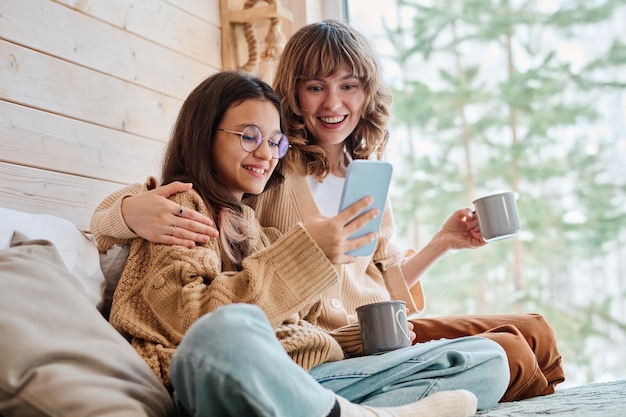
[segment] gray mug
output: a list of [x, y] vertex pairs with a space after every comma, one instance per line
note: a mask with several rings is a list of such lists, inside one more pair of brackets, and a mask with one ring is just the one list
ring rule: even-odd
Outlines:
[[516, 193], [509, 191], [490, 195], [479, 198], [473, 202], [478, 219], [479, 225], [483, 240], [487, 242], [516, 236], [520, 230], [520, 224], [516, 201]]
[[363, 349], [365, 355], [367, 355], [389, 351], [409, 346], [411, 344], [409, 336], [408, 323], [406, 313], [406, 302], [395, 300], [369, 304], [361, 306], [356, 309], [360, 326]]

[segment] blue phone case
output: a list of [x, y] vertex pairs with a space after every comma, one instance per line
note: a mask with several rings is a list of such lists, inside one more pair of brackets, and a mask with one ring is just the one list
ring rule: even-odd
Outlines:
[[[378, 216], [366, 224], [358, 231], [350, 237], [350, 239], [362, 236], [373, 231], [378, 233], [382, 222], [382, 215], [387, 198], [392, 172], [392, 166], [389, 162], [376, 160], [353, 160], [348, 167], [340, 204], [340, 212], [365, 196], [369, 195], [374, 198], [374, 202], [364, 212], [376, 207], [381, 212]], [[377, 238], [375, 240], [364, 246], [355, 250], [346, 253], [353, 256], [367, 256], [372, 254], [376, 248]]]

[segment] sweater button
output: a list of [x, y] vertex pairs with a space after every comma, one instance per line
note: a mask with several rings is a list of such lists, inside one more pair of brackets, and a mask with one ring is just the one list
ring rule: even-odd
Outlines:
[[331, 305], [335, 308], [338, 309], [342, 307], [342, 305], [341, 301], [335, 298], [334, 297], [331, 301]]

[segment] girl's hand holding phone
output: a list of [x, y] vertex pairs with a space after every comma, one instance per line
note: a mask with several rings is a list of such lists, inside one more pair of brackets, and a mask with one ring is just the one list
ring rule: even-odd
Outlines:
[[305, 228], [333, 264], [342, 264], [354, 262], [356, 258], [345, 253], [362, 247], [375, 240], [377, 235], [374, 231], [357, 238], [349, 239], [366, 224], [370, 222], [380, 214], [379, 210], [375, 208], [368, 210], [373, 201], [372, 197], [366, 196], [350, 206], [336, 216], [329, 218], [320, 215], [318, 218], [312, 219], [304, 223]]

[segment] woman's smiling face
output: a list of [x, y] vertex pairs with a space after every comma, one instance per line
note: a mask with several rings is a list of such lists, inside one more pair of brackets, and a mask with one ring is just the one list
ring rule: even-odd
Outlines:
[[298, 99], [305, 126], [309, 134], [313, 136], [318, 144], [325, 147], [341, 144], [354, 130], [360, 121], [365, 100], [365, 94], [362, 82], [346, 69], [342, 69], [331, 76], [302, 81], [298, 89]]

